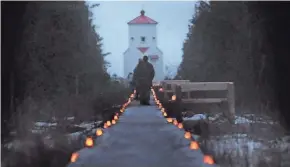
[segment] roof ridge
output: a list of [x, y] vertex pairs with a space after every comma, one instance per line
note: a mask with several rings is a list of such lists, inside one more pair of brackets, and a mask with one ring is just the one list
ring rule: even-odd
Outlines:
[[159, 23], [149, 17], [144, 15], [145, 11], [143, 10], [141, 10], [141, 15], [140, 15], [127, 23], [130, 24], [157, 24]]

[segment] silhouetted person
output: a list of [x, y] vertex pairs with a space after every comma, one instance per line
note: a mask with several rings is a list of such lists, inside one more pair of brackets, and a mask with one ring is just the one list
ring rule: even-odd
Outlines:
[[152, 64], [148, 62], [148, 58], [149, 57], [145, 56], [143, 57], [143, 61], [139, 62], [135, 70], [134, 71], [134, 79], [136, 82], [136, 91], [139, 92], [140, 96], [140, 104], [149, 105], [150, 95], [150, 89], [152, 85], [152, 81], [155, 75], [155, 72]]
[[136, 76], [134, 76], [136, 73], [135, 72], [139, 64], [143, 62], [143, 59], [140, 58], [137, 65], [134, 70], [133, 78], [134, 87], [136, 90], [135, 100], [138, 100], [139, 98], [139, 92], [137, 91], [136, 84]]

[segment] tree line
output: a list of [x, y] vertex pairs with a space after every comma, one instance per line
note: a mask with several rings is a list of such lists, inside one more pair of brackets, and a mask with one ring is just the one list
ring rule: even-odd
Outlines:
[[[93, 24], [93, 14], [90, 9], [97, 7], [100, 4], [95, 4], [89, 5], [81, 1], [74, 2], [3, 2], [2, 7], [4, 9], [2, 22], [4, 35], [2, 41], [5, 45], [2, 57], [2, 64], [5, 63], [2, 73], [2, 87], [4, 100], [2, 100], [2, 124], [2, 135], [9, 129], [11, 124], [20, 127], [19, 119], [25, 119], [25, 115], [30, 118], [28, 122], [33, 122], [31, 117], [40, 118], [57, 117], [61, 118], [72, 115], [82, 117], [83, 115], [100, 114], [104, 107], [120, 103], [120, 100], [125, 98], [126, 90], [119, 84], [112, 81], [107, 71], [108, 63], [103, 58], [110, 53], [104, 53], [102, 49], [102, 37], [97, 33]], [[105, 102], [99, 103], [100, 98]], [[117, 94], [112, 96], [112, 93]], [[16, 119], [11, 121], [11, 118]], [[83, 120], [87, 118], [80, 118]]]
[[[282, 52], [281, 47], [286, 39], [278, 29], [286, 29], [281, 27], [287, 16], [285, 6], [279, 15], [277, 11], [279, 5], [257, 2], [218, 2], [212, 1], [208, 2], [200, 1], [195, 6], [195, 12], [189, 23], [189, 30], [182, 49], [183, 50], [182, 61], [178, 69], [176, 78], [183, 79], [188, 79], [192, 81], [231, 81], [235, 82], [237, 108], [248, 109], [265, 112], [266, 111], [276, 112], [277, 108], [281, 108], [279, 101], [285, 101], [285, 94], [280, 92], [282, 88], [285, 92], [289, 92], [289, 88], [285, 85], [287, 80], [280, 81], [283, 75], [284, 79], [288, 73], [282, 60], [289, 61], [289, 59], [285, 59], [284, 55], [287, 51]], [[279, 42], [277, 36], [281, 37]], [[284, 104], [284, 110], [286, 109]]]

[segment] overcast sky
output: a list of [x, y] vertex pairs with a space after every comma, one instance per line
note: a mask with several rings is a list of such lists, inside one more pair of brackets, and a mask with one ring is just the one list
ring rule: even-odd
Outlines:
[[103, 48], [104, 52], [109, 52], [113, 53], [105, 58], [112, 64], [108, 71], [112, 74], [115, 73], [120, 76], [123, 76], [123, 53], [128, 47], [128, 27], [127, 22], [140, 15], [142, 7], [145, 11], [145, 15], [153, 19], [159, 23], [157, 27], [158, 43], [158, 47], [163, 51], [164, 61], [164, 65], [173, 65], [177, 66], [181, 61], [182, 51], [182, 45], [188, 31], [188, 24], [194, 12], [194, 2], [134, 2], [130, 2], [101, 2], [99, 7], [92, 9], [94, 16], [94, 24], [98, 27], [97, 31], [104, 39], [103, 44], [104, 44]]

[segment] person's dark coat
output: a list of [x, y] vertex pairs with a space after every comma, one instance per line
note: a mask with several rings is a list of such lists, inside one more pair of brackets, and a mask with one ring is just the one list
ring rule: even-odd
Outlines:
[[136, 86], [139, 87], [142, 85], [142, 86], [150, 88], [152, 85], [152, 81], [155, 75], [155, 73], [154, 68], [152, 64], [148, 62], [142, 61], [143, 62], [139, 62], [139, 63], [135, 69], [134, 72], [134, 76], [133, 76], [135, 83], [136, 81]]

